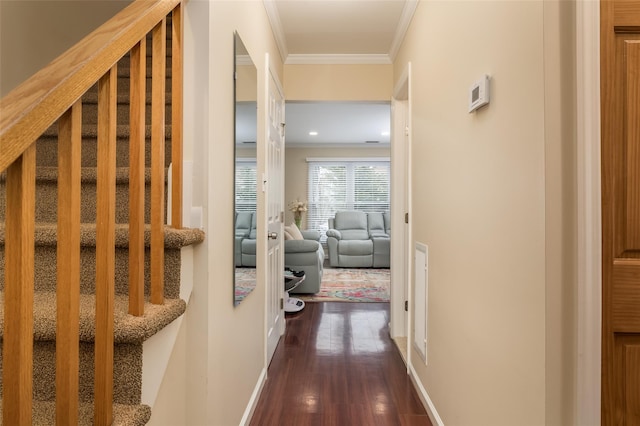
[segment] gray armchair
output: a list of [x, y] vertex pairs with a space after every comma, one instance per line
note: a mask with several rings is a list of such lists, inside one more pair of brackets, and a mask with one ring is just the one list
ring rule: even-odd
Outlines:
[[317, 293], [320, 289], [323, 273], [324, 251], [322, 246], [319, 241], [320, 235], [318, 231], [309, 230], [311, 231], [301, 231], [304, 238], [303, 240], [285, 240], [284, 244], [285, 256], [285, 266], [293, 270], [305, 272], [305, 281], [293, 290], [290, 293]]

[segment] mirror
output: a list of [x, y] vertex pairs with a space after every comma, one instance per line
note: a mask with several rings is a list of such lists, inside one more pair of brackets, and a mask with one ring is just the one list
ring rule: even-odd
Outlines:
[[236, 306], [254, 290], [256, 283], [256, 238], [257, 186], [256, 160], [257, 122], [257, 70], [237, 32], [234, 32], [234, 73], [235, 83], [234, 87], [235, 155], [235, 177], [234, 194], [235, 198], [234, 243], [234, 305]]

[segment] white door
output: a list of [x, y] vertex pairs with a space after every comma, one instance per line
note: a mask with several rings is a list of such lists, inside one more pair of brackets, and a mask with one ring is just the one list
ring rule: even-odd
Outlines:
[[266, 266], [267, 287], [266, 296], [267, 335], [266, 342], [266, 366], [270, 363], [285, 326], [283, 305], [284, 289], [284, 248], [283, 229], [284, 207], [284, 98], [280, 83], [271, 68], [268, 53], [266, 59], [266, 78], [267, 84], [266, 105], [266, 154], [265, 177], [266, 183], [265, 202], [267, 214], [268, 246], [268, 252]]

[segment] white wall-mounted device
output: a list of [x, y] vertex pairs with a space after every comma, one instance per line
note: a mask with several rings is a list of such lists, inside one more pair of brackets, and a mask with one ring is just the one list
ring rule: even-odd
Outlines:
[[474, 111], [483, 106], [488, 104], [490, 100], [490, 86], [489, 82], [490, 78], [488, 75], [484, 75], [481, 79], [477, 81], [470, 87], [469, 94], [469, 107], [468, 112], [470, 113]]

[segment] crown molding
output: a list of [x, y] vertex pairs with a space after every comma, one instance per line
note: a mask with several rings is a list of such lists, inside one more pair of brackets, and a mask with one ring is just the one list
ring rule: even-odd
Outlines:
[[286, 65], [301, 64], [393, 64], [388, 54], [289, 54], [284, 62]]
[[389, 53], [389, 57], [392, 63], [393, 62], [401, 46], [416, 9], [418, 4], [419, 0], [408, 0], [406, 2], [398, 24], [395, 36], [390, 48]]
[[280, 55], [282, 62], [285, 62], [288, 56], [288, 48], [287, 48], [285, 35], [279, 16], [275, 0], [262, 0], [269, 20], [271, 25], [272, 30]]

